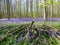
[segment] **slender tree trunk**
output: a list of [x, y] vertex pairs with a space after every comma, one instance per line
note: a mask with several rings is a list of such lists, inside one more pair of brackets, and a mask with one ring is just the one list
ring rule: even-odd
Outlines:
[[5, 19], [5, 0], [4, 1], [4, 6], [3, 15]]
[[1, 12], [1, 1], [0, 4], [0, 19], [2, 18], [1, 15], [2, 17]]
[[36, 18], [36, 0], [34, 0], [34, 9], [33, 7], [34, 11], [34, 18]]
[[33, 0], [30, 0], [30, 14], [32, 17], [33, 19]]
[[39, 10], [38, 7], [38, 1], [40, 0], [36, 0], [36, 14], [37, 18], [39, 17], [37, 15], [39, 14], [38, 11]]
[[50, 2], [52, 2], [51, 9], [51, 20], [52, 18], [51, 23], [52, 21], [51, 26], [53, 26], [53, 0]]
[[28, 17], [28, 16], [29, 10], [28, 12], [29, 6], [29, 0], [26, 0], [26, 17]]
[[[60, 11], [60, 5], [58, 5], [58, 9], [57, 13], [58, 13], [58, 19], [60, 16], [59, 15], [60, 15], [59, 11], [60, 13], [59, 9]], [[57, 1], [60, 2], [59, 0]]]
[[[48, 14], [47, 11], [47, 6], [45, 6], [44, 9], [45, 9], [44, 12], [44, 20], [47, 21]], [[46, 2], [46, 0], [44, 0], [45, 5], [47, 5]]]
[[25, 14], [25, 2], [24, 5], [24, 17], [26, 17]]
[[20, 1], [20, 18], [22, 18], [21, 6], [23, 6], [21, 4], [21, 0]]
[[11, 7], [11, 18], [13, 18], [13, 7]]
[[1, 7], [0, 10], [0, 20], [2, 18], [1, 15]]
[[9, 0], [5, 0], [7, 1], [7, 9], [8, 21], [10, 18], [10, 4]]

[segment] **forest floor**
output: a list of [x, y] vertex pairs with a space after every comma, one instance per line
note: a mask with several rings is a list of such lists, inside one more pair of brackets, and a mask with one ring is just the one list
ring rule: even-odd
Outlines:
[[[14, 26], [15, 29], [15, 27], [19, 27], [21, 23], [22, 24], [26, 24], [30, 23], [29, 24], [31, 23], [33, 19], [29, 18], [31, 19], [26, 18], [26, 19], [21, 18], [23, 19], [8, 19], [10, 20], [6, 19], [0, 19], [0, 27], [4, 27], [8, 28], [3, 30], [8, 30], [11, 31]], [[35, 19], [35, 23], [34, 24], [38, 26], [38, 27], [43, 24], [46, 23], [44, 24], [52, 25], [52, 20], [51, 22], [49, 21], [46, 22], [42, 19]], [[55, 30], [53, 32], [55, 31], [57, 29], [55, 28], [60, 29], [60, 20], [54, 20], [53, 22], [53, 26]], [[55, 41], [55, 40], [51, 40], [55, 43], [53, 45], [55, 44], [58, 45]], [[58, 42], [60, 42], [60, 40], [56, 38], [57, 43]], [[23, 27], [28, 27], [30, 26], [25, 26], [23, 25]], [[23, 40], [25, 45], [26, 41]], [[1, 30], [0, 31], [2, 31], [3, 34], [3, 32], [6, 33], [2, 30]], [[9, 38], [12, 40], [13, 40], [13, 38]], [[29, 28], [27, 29], [31, 30]], [[24, 34], [23, 32], [22, 34]], [[53, 34], [55, 33], [51, 33]], [[3, 45], [2, 43], [1, 45]], [[31, 27], [32, 27], [32, 26], [31, 25]], [[10, 28], [11, 28], [11, 29], [10, 30]], [[20, 28], [18, 28], [18, 29], [19, 29]], [[37, 29], [37, 31], [38, 31], [38, 30]], [[45, 38], [45, 37], [44, 36], [44, 38]], [[53, 38], [52, 37], [52, 39], [53, 39]], [[7, 42], [7, 41], [6, 40], [6, 42]], [[12, 43], [13, 43], [13, 42], [12, 41]]]
[[[8, 19], [10, 20], [6, 19], [0, 19], [0, 27], [4, 26], [15, 25], [26, 24], [31, 23], [33, 19], [28, 18], [27, 20], [27, 18], [23, 18], [19, 19], [15, 18], [16, 19]], [[37, 18], [36, 20], [35, 18], [35, 25], [40, 25], [44, 24], [44, 23], [50, 26], [52, 25], [52, 20], [51, 22], [49, 21], [48, 21], [45, 23], [45, 22], [42, 18], [42, 20]], [[53, 23], [53, 27], [58, 28], [60, 28], [59, 24], [60, 26], [60, 20], [54, 20]], [[55, 27], [55, 25], [56, 25], [56, 26]]]
[[[43, 21], [45, 19], [41, 18], [10, 18], [9, 20], [14, 20], [26, 21], [32, 21], [34, 19], [36, 21]], [[53, 18], [54, 21], [60, 21], [60, 18]], [[1, 20], [8, 20], [7, 18], [2, 18], [4, 19], [0, 19]], [[50, 21], [48, 20], [52, 20], [52, 18], [48, 18], [47, 20]]]
[[[33, 18], [12, 18], [8, 20], [7, 18], [2, 18], [4, 19], [0, 19], [0, 27], [6, 25], [6, 26], [11, 25], [17, 25], [30, 23], [32, 22]], [[34, 18], [35, 22], [35, 26], [36, 25], [44, 24], [45, 20], [44, 22], [43, 18]], [[57, 18], [53, 19], [53, 24], [54, 24], [60, 25], [60, 18]], [[50, 25], [52, 24], [51, 18], [49, 22], [49, 18], [48, 21], [46, 22], [49, 26]]]
[[[3, 18], [5, 19], [0, 19], [0, 25], [3, 24], [22, 24], [29, 23], [34, 19], [32, 18], [12, 18], [8, 20], [9, 19]], [[44, 23], [44, 22], [43, 18], [34, 18], [36, 24], [43, 23]], [[53, 23], [55, 23], [59, 24], [60, 22], [60, 18], [54, 18], [53, 21]], [[48, 21], [46, 22], [51, 23], [51, 19], [50, 22], [48, 18]]]

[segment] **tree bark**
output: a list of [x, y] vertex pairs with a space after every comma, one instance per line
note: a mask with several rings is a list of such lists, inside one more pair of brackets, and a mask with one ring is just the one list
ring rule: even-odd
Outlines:
[[30, 14], [33, 19], [33, 0], [30, 0]]
[[8, 0], [6, 0], [7, 4], [7, 10], [8, 20], [9, 20], [11, 16], [10, 13], [10, 1]]
[[[60, 10], [59, 12], [60, 8], [60, 5], [58, 5], [58, 9], [57, 14], [58, 12], [58, 18], [60, 18], [59, 14], [60, 16]], [[60, 2], [59, 0], [57, 1]]]
[[[44, 9], [45, 9], [44, 12], [44, 20], [47, 21], [48, 16], [47, 7], [48, 6], [45, 6]], [[44, 0], [45, 5], [48, 5], [46, 3], [46, 0]]]
[[39, 17], [37, 15], [39, 14], [38, 11], [39, 10], [38, 7], [38, 1], [40, 0], [36, 0], [36, 14], [37, 18]]
[[26, 17], [28, 17], [28, 16], [29, 10], [28, 12], [29, 8], [29, 0], [26, 0]]
[[1, 14], [1, 0], [0, 3], [0, 20], [2, 15]]

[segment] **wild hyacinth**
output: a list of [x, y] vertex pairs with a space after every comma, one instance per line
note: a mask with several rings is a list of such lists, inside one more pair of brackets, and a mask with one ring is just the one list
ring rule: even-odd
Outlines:
[[[6, 38], [9, 37], [11, 35], [11, 36], [14, 36], [14, 45], [16, 45], [16, 43], [18, 43], [18, 42], [22, 42], [22, 44], [20, 43], [20, 45], [23, 45], [24, 43], [27, 45], [28, 43], [32, 45], [39, 45], [40, 43], [41, 45], [47, 44], [47, 45], [50, 45], [50, 43], [52, 43], [52, 42], [55, 43], [57, 41], [53, 38], [60, 35], [58, 35], [59, 33], [57, 34], [57, 31], [55, 31], [50, 27], [46, 25], [42, 25], [37, 27], [36, 26], [33, 26], [32, 22], [31, 24], [23, 24], [23, 25], [19, 26], [11, 30], [10, 32], [7, 32], [7, 35]], [[53, 41], [53, 39], [55, 40]], [[26, 41], [28, 41], [26, 42]], [[27, 43], [27, 42], [29, 42]], [[52, 30], [52, 31], [51, 30]], [[4, 38], [5, 39], [5, 38]], [[50, 39], [51, 38], [51, 39]], [[55, 42], [54, 42], [55, 41]]]

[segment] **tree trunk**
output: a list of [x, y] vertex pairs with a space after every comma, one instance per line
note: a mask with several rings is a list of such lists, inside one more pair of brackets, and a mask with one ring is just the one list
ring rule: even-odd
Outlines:
[[[60, 16], [59, 15], [60, 15], [59, 11], [60, 13], [59, 9], [60, 11], [60, 5], [58, 5], [58, 9], [57, 13], [58, 13], [58, 18], [60, 18]], [[60, 2], [59, 0], [57, 1]]]
[[1, 1], [0, 4], [0, 19], [2, 18], [1, 15], [2, 17], [1, 12]]
[[8, 0], [6, 0], [7, 4], [7, 9], [8, 21], [10, 18], [10, 1]]
[[52, 21], [51, 26], [53, 26], [53, 0], [50, 1], [52, 2], [51, 9], [51, 20], [52, 18], [51, 23]]
[[38, 16], [38, 9], [39, 11], [38, 6], [38, 1], [40, 0], [36, 0], [36, 14], [37, 18], [38, 18], [37, 14]]
[[33, 19], [33, 0], [30, 0], [30, 14]]
[[29, 6], [29, 0], [26, 0], [26, 17], [28, 17], [28, 16], [29, 10], [28, 12]]
[[20, 1], [20, 18], [22, 18], [21, 6], [23, 6], [21, 4], [21, 0]]
[[[45, 6], [44, 9], [45, 9], [44, 12], [44, 20], [47, 21], [48, 16], [47, 7], [48, 6]], [[45, 5], [48, 5], [46, 3], [46, 0], [44, 0]]]

